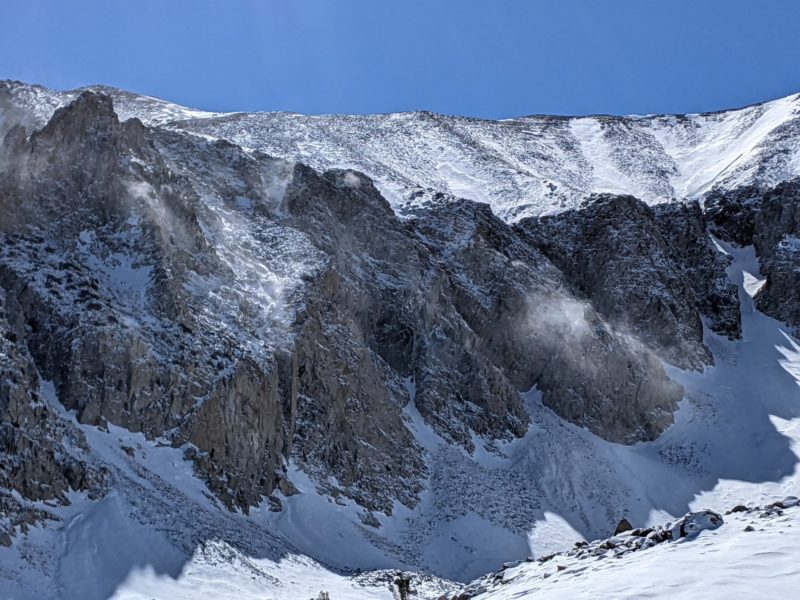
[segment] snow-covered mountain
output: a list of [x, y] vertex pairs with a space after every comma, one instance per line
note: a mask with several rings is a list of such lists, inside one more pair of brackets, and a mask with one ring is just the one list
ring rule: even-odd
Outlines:
[[[468, 596], [464, 584], [508, 562], [570, 549], [575, 541], [607, 538], [623, 516], [640, 529], [695, 511], [765, 503], [799, 494], [800, 425], [800, 185], [797, 176], [796, 97], [734, 111], [681, 117], [532, 117], [496, 122], [419, 113], [367, 117], [205, 113], [106, 87], [62, 93], [20, 83], [0, 84], [0, 346], [0, 598], [268, 597], [305, 600], [327, 590], [333, 600], [393, 597], [399, 569], [408, 570], [421, 597]], [[560, 595], [576, 571], [575, 590], [606, 589], [615, 582], [604, 566], [569, 561], [565, 576], [526, 562], [484, 586], [487, 599], [545, 590]], [[742, 537], [728, 525], [697, 540], [644, 549], [630, 560], [632, 576], [641, 576], [641, 561], [683, 566], [707, 545], [726, 549], [741, 539], [767, 546], [781, 539], [783, 524], [767, 536]], [[795, 585], [799, 573], [779, 567], [775, 586], [765, 593]], [[725, 554], [741, 562], [763, 551], [755, 548]], [[724, 597], [750, 588], [713, 588], [709, 597]]]
[[193, 120], [181, 125], [189, 130], [223, 138], [276, 155], [290, 157], [321, 169], [344, 166], [361, 170], [377, 181], [380, 189], [394, 203], [402, 207], [419, 187], [487, 203], [501, 217], [512, 222], [528, 216], [575, 208], [591, 192], [631, 194], [650, 204], [685, 198], [696, 199], [716, 186], [726, 190], [750, 183], [772, 185], [800, 174], [800, 116], [798, 95], [765, 104], [721, 113], [675, 116], [557, 118], [546, 116], [533, 116], [501, 121], [490, 121], [425, 113], [408, 113], [361, 117], [345, 116], [313, 117], [289, 114], [226, 115]]
[[[495, 213], [508, 221], [577, 207], [592, 192], [631, 194], [649, 204], [685, 199], [698, 199], [714, 188], [728, 190], [749, 184], [771, 186], [800, 175], [800, 94], [740, 109], [691, 115], [606, 116], [574, 117], [532, 116], [496, 121], [418, 112], [363, 116], [339, 115], [312, 116], [290, 113], [211, 113], [185, 108], [160, 100], [97, 86], [92, 89], [111, 94], [121, 119], [136, 117], [148, 124], [181, 128], [308, 164], [316, 169], [353, 168], [370, 176], [386, 198], [397, 208], [423, 201], [427, 192], [438, 192], [490, 204]], [[79, 90], [62, 93], [30, 86], [12, 86], [12, 93], [43, 125], [55, 108], [75, 98]]]

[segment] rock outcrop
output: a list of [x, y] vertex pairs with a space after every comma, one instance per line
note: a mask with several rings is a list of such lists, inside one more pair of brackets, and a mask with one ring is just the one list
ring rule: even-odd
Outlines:
[[[499, 368], [513, 385], [507, 405], [513, 406], [517, 393], [535, 386], [542, 391], [544, 403], [567, 420], [585, 426], [605, 438], [623, 442], [654, 438], [672, 422], [672, 413], [682, 394], [680, 387], [667, 378], [656, 356], [634, 337], [617, 331], [575, 291], [565, 274], [513, 227], [496, 218], [487, 206], [465, 201], [456, 201], [429, 210], [411, 222], [420, 238], [453, 273], [455, 307], [477, 337], [477, 348]], [[497, 398], [500, 394], [496, 388], [481, 393]]]
[[[68, 505], [67, 491], [90, 491], [96, 495], [102, 493], [107, 482], [103, 469], [94, 467], [88, 460], [86, 442], [82, 433], [43, 396], [43, 386], [27, 347], [22, 343], [23, 335], [8, 319], [20, 308], [8, 302], [4, 292], [0, 288], [0, 544], [7, 545], [18, 530], [26, 531], [28, 526], [48, 517], [46, 511], [20, 503], [20, 497], [31, 501], [49, 501]], [[19, 496], [15, 498], [11, 491], [17, 492]]]
[[709, 196], [706, 208], [710, 221], [714, 224], [716, 235], [740, 245], [754, 245], [760, 261], [760, 270], [766, 280], [755, 296], [756, 306], [763, 312], [792, 326], [800, 333], [800, 180], [791, 180], [772, 188], [748, 187], [731, 192], [717, 191]]
[[597, 195], [588, 199], [580, 209], [520, 222], [517, 227], [561, 269], [576, 289], [590, 299], [594, 308], [620, 330], [630, 332], [666, 360], [681, 367], [698, 369], [711, 362], [711, 356], [703, 342], [702, 316], [708, 317], [711, 329], [733, 337], [740, 335], [738, 303], [734, 286], [727, 283], [724, 259], [711, 245], [698, 205], [668, 205], [652, 208], [630, 196]]
[[445, 596], [445, 600], [467, 600], [487, 593], [514, 580], [521, 572], [528, 571], [540, 579], [547, 579], [557, 573], [581, 570], [581, 563], [609, 558], [621, 559], [633, 553], [651, 548], [657, 545], [682, 540], [686, 541], [694, 539], [703, 532], [716, 530], [725, 524], [722, 515], [710, 510], [702, 510], [688, 513], [681, 517], [659, 526], [642, 528], [627, 528], [617, 532], [609, 539], [576, 542], [573, 548], [567, 551], [529, 559], [522, 561], [504, 564], [503, 568], [469, 584], [451, 596]]

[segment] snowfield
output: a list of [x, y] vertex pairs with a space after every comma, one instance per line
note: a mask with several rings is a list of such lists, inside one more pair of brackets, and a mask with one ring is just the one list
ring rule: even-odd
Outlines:
[[582, 560], [558, 557], [543, 564], [525, 563], [502, 571], [487, 592], [474, 596], [481, 600], [508, 600], [525, 598], [560, 599], [565, 597], [582, 598], [682, 598], [705, 599], [752, 598], [792, 598], [800, 585], [800, 567], [797, 560], [797, 545], [800, 510], [790, 508], [783, 515], [772, 517], [725, 515], [725, 525], [713, 531], [703, 531], [696, 539], [666, 543], [618, 558], [610, 552]]
[[[629, 193], [651, 204], [686, 198], [699, 198], [713, 188], [730, 189], [749, 184], [773, 185], [800, 175], [800, 95], [733, 110], [687, 115], [557, 117], [536, 115], [498, 121], [416, 112], [364, 116], [338, 115], [311, 116], [292, 113], [210, 113], [179, 106], [166, 101], [97, 85], [91, 89], [109, 94], [121, 119], [137, 118], [148, 124], [181, 129], [205, 137], [226, 139], [238, 145], [310, 165], [316, 169], [351, 168], [368, 174], [400, 214], [427, 199], [430, 193], [441, 193], [488, 203], [496, 214], [508, 221], [575, 208], [592, 192]], [[35, 115], [36, 125], [43, 125], [56, 109], [74, 99], [82, 90], [60, 92], [10, 82], [16, 103]]]

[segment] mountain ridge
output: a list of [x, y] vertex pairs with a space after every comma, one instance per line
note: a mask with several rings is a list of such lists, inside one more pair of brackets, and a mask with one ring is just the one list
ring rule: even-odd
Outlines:
[[[137, 117], [149, 124], [181, 128], [193, 133], [226, 139], [244, 147], [307, 163], [316, 169], [353, 168], [368, 174], [400, 214], [419, 201], [417, 194], [443, 193], [489, 203], [497, 214], [508, 221], [575, 208], [587, 196], [595, 192], [629, 193], [651, 204], [687, 198], [701, 198], [715, 188], [730, 189], [748, 184], [771, 186], [800, 174], [798, 94], [731, 110], [679, 115], [609, 116], [528, 116], [499, 120], [442, 115], [426, 111], [369, 115], [308, 115], [278, 112], [216, 113], [187, 108], [162, 100], [100, 86], [111, 94], [122, 119]], [[53, 108], [73, 98], [79, 91], [53, 92], [40, 86], [28, 104], [41, 122], [49, 117]]]
[[93, 91], [103, 92], [112, 96], [119, 93], [130, 94], [195, 111], [208, 114], [281, 114], [317, 117], [357, 116], [372, 117], [424, 113], [451, 118], [460, 118], [491, 122], [511, 121], [528, 118], [546, 117], [570, 119], [600, 117], [640, 119], [651, 117], [677, 117], [710, 116], [761, 106], [780, 100], [796, 99], [800, 92], [792, 92], [770, 98], [741, 105], [734, 105], [723, 108], [689, 112], [613, 113], [552, 114], [544, 113], [529, 113], [508, 117], [494, 118], [463, 114], [454, 114], [439, 112], [427, 109], [415, 109], [395, 111], [364, 113], [306, 113], [287, 110], [255, 110], [251, 111], [235, 110], [217, 111], [181, 104], [159, 96], [132, 92], [121, 87], [98, 83], [63, 89], [58, 89], [41, 84], [31, 83], [16, 79], [0, 79], [0, 84], [28, 86], [65, 94]]

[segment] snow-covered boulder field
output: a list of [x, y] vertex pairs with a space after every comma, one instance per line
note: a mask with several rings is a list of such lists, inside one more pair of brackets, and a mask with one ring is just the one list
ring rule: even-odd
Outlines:
[[724, 516], [708, 510], [691, 513], [660, 526], [628, 530], [605, 540], [590, 542], [577, 542], [572, 550], [516, 563], [511, 563], [447, 597], [452, 600], [507, 600], [525, 598], [654, 598], [789, 598], [796, 592], [800, 577], [795, 547], [800, 525], [800, 499], [792, 496], [763, 507], [736, 506]]

